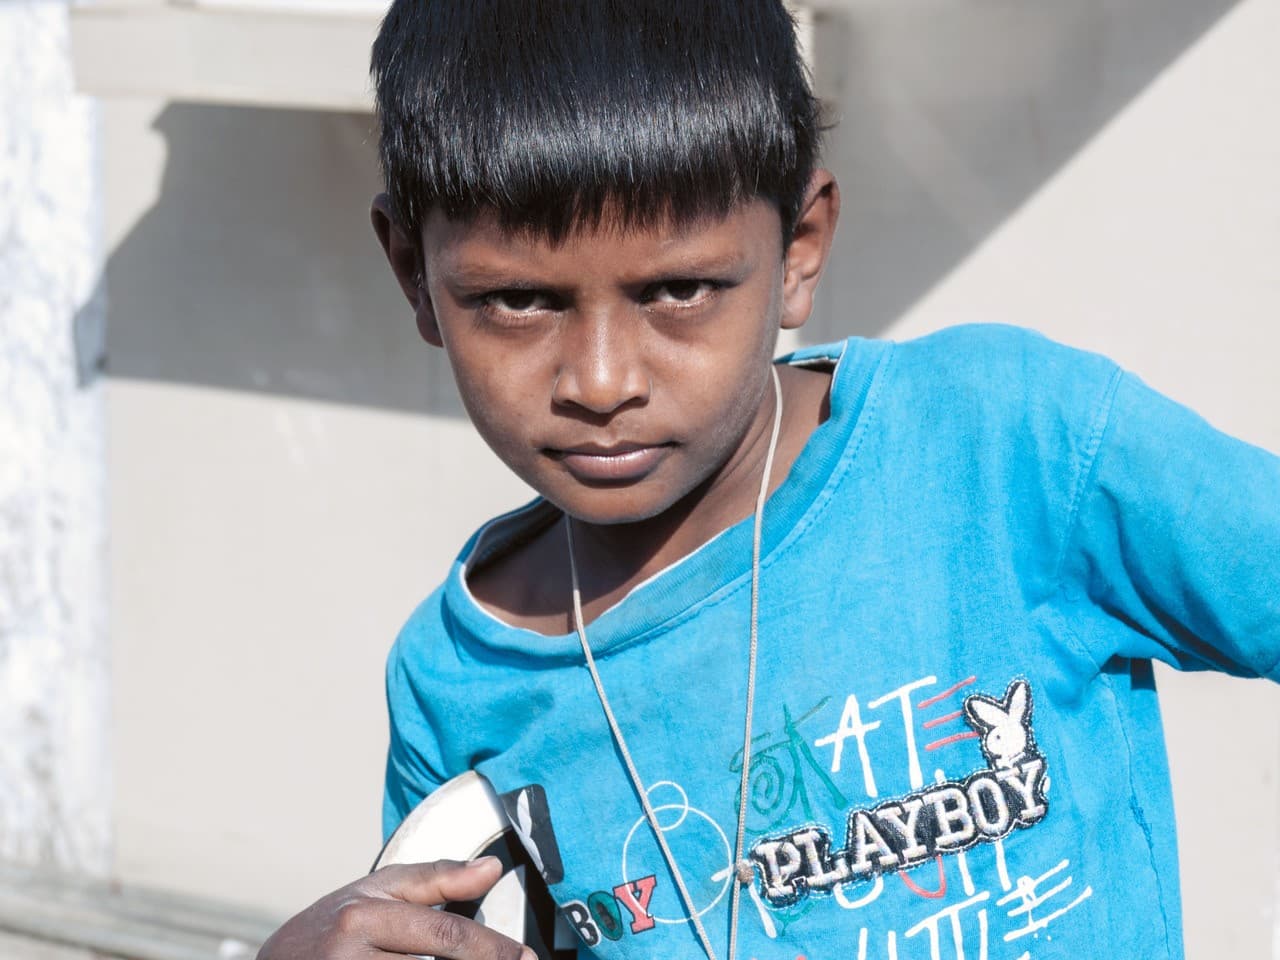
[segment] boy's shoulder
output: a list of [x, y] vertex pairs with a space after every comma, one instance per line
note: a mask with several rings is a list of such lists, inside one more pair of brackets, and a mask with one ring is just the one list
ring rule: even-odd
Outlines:
[[1109, 382], [1120, 372], [1116, 364], [1105, 356], [1056, 341], [1033, 329], [1010, 324], [977, 322], [953, 325], [905, 339], [870, 340], [859, 337], [801, 348], [780, 361], [808, 366], [839, 361], [853, 348], [883, 349], [889, 354], [892, 388], [937, 391], [975, 385], [986, 387], [985, 395], [997, 400], [1002, 396], [1000, 388], [1030, 384], [1045, 389], [1076, 386], [1087, 393]]
[[996, 440], [1007, 430], [1057, 436], [1072, 445], [1106, 420], [1110, 399], [1124, 371], [1105, 356], [1057, 342], [1029, 328], [996, 324], [968, 324], [944, 329], [894, 344], [890, 375], [882, 393], [886, 417], [918, 417], [926, 427], [945, 430], [948, 425]]
[[1026, 380], [1057, 382], [1110, 380], [1117, 370], [1116, 364], [1104, 356], [1056, 341], [1033, 329], [1009, 324], [987, 323], [969, 323], [948, 327], [895, 343], [895, 358], [898, 363], [908, 365], [912, 371], [929, 374], [947, 381], [977, 380], [996, 386], [1003, 382]]
[[[416, 671], [428, 667], [435, 673], [466, 669], [466, 657], [452, 644], [441, 644], [438, 638], [454, 636], [461, 627], [475, 633], [488, 633], [502, 626], [498, 620], [486, 612], [472, 599], [468, 571], [506, 552], [515, 544], [538, 540], [559, 517], [558, 511], [540, 497], [487, 521], [470, 536], [459, 551], [444, 578], [411, 612], [397, 636], [388, 657], [388, 683], [394, 683], [396, 671]], [[465, 623], [456, 622], [460, 614], [465, 617]]]

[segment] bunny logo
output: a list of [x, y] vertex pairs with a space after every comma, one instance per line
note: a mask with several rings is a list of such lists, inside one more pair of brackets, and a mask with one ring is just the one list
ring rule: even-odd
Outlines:
[[1024, 680], [1015, 680], [1009, 686], [1003, 699], [998, 701], [983, 694], [972, 694], [964, 700], [964, 714], [971, 727], [982, 735], [982, 751], [992, 769], [1012, 768], [1029, 755], [1039, 755], [1035, 747], [1031, 724], [1032, 705], [1029, 684]]

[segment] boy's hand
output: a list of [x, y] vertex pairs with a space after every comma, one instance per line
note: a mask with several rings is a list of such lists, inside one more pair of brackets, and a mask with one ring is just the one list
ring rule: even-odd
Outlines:
[[444, 960], [537, 960], [531, 950], [476, 922], [433, 907], [446, 902], [475, 899], [487, 892], [501, 876], [500, 861], [488, 857], [466, 863], [450, 861], [387, 866], [326, 896], [285, 923], [262, 947], [256, 960], [363, 960], [390, 955], [428, 955]]

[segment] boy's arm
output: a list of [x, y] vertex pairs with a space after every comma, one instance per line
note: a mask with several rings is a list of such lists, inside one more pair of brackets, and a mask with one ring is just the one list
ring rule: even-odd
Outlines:
[[422, 654], [448, 641], [438, 633], [438, 618], [434, 616], [433, 595], [409, 620], [393, 645], [386, 662], [385, 689], [389, 723], [389, 741], [385, 773], [382, 812], [382, 831], [384, 843], [409, 813], [427, 796], [449, 779], [440, 752], [430, 689], [424, 689], [435, 676], [432, 666], [421, 661]]
[[431, 770], [420, 752], [412, 746], [403, 728], [406, 718], [396, 709], [395, 702], [391, 697], [389, 683], [388, 698], [391, 731], [385, 773], [382, 812], [382, 831], [384, 843], [414, 807], [430, 793], [442, 785], [444, 779]]
[[1099, 665], [1113, 655], [1160, 659], [1184, 669], [1217, 669], [1236, 674], [1280, 679], [1280, 457], [1216, 431], [1194, 413], [1150, 389], [1131, 374], [1121, 374], [1117, 380], [1091, 472], [1082, 483], [1060, 567], [1067, 596], [1085, 597], [1131, 627], [1118, 649], [1111, 630], [1106, 639], [1084, 630], [1082, 635]]

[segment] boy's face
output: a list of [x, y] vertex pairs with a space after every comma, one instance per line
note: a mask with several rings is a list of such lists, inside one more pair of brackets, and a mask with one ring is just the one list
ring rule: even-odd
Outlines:
[[423, 337], [447, 350], [465, 408], [486, 442], [517, 475], [566, 513], [589, 523], [614, 524], [648, 519], [664, 512], [696, 490], [725, 497], [759, 482], [752, 460], [772, 418], [770, 366], [778, 329], [803, 323], [829, 241], [801, 223], [785, 258], [777, 210], [759, 200], [741, 205], [722, 219], [623, 231], [610, 224], [579, 230], [557, 245], [536, 235], [503, 231], [491, 216], [460, 223], [433, 212], [423, 230], [420, 275], [375, 203], [374, 224], [418, 317]]

